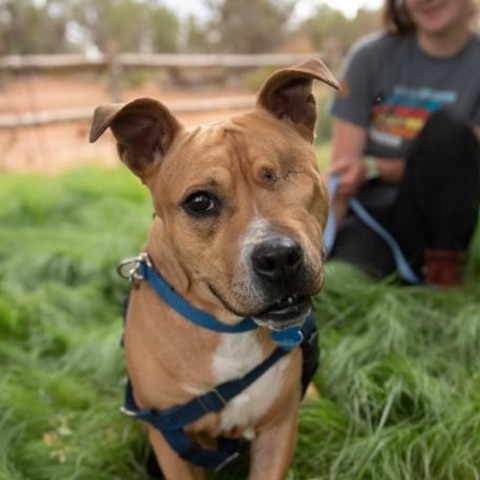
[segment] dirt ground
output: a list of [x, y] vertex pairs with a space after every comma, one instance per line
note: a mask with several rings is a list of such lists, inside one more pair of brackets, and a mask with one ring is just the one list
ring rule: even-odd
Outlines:
[[[118, 164], [111, 135], [106, 135], [93, 145], [88, 143], [89, 121], [76, 121], [78, 122], [9, 129], [0, 128], [0, 171], [55, 173], [65, 169], [85, 165], [100, 164], [108, 166]], [[111, 101], [109, 90], [101, 80], [85, 76], [72, 77], [64, 76], [31, 76], [12, 79], [0, 85], [0, 116], [80, 108], [92, 108]], [[254, 103], [254, 96], [249, 92], [231, 88], [199, 87], [187, 89], [167, 88], [151, 80], [140, 88], [131, 88], [124, 90], [123, 101], [129, 101], [135, 98], [146, 96], [157, 98], [168, 106], [186, 102], [206, 101], [210, 99], [231, 98], [245, 100], [241, 103]], [[240, 108], [233, 110], [215, 110], [192, 113], [181, 113], [175, 114], [185, 126], [214, 122], [227, 118], [245, 110]]]

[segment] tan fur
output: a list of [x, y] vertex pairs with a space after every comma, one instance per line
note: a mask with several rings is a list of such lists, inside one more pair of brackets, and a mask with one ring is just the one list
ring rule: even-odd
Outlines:
[[[336, 82], [323, 64], [315, 60], [275, 73], [261, 90], [256, 108], [248, 113], [216, 125], [186, 130], [161, 103], [148, 99], [142, 99], [126, 105], [108, 105], [96, 109], [90, 138], [94, 142], [109, 126], [116, 137], [121, 158], [142, 180], [150, 190], [156, 214], [145, 249], [155, 265], [176, 291], [194, 305], [212, 314], [224, 323], [234, 325], [244, 316], [252, 316], [266, 306], [266, 295], [255, 286], [248, 266], [249, 242], [253, 245], [272, 232], [278, 232], [298, 242], [304, 251], [306, 275], [305, 292], [313, 296], [323, 284], [322, 237], [328, 209], [326, 186], [318, 171], [311, 143], [315, 118], [315, 106], [311, 92], [312, 79], [318, 79], [336, 87]], [[216, 384], [213, 357], [222, 340], [222, 335], [193, 325], [165, 305], [144, 281], [131, 295], [125, 334], [125, 345], [128, 373], [133, 384], [135, 397], [141, 407], [165, 408], [190, 401], [195, 391], [206, 392]], [[287, 356], [276, 396], [266, 412], [253, 427], [255, 436], [252, 443], [250, 480], [278, 480], [284, 477], [293, 454], [296, 438], [296, 414], [300, 396], [301, 354], [298, 348]], [[204, 472], [181, 459], [170, 449], [160, 434], [148, 426], [149, 437], [166, 478], [170, 480], [204, 479]], [[221, 214], [199, 221], [188, 215], [182, 206], [190, 194], [199, 190], [213, 191], [221, 200]], [[244, 427], [237, 426], [226, 432], [219, 430], [221, 413], [207, 415], [188, 427], [188, 431], [202, 442], [219, 435], [239, 437], [246, 433]], [[252, 338], [265, 357], [276, 347], [267, 328], [258, 328]]]

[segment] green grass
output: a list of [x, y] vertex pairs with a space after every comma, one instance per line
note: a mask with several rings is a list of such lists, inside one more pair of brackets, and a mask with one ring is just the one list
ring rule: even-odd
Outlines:
[[[123, 394], [124, 364], [119, 342], [121, 334], [121, 304], [128, 286], [115, 275], [117, 260], [140, 251], [152, 214], [149, 198], [137, 180], [123, 169], [113, 170], [82, 170], [53, 177], [3, 175], [0, 179], [0, 464], [0, 480], [146, 480], [142, 467], [145, 452], [142, 426], [118, 413]], [[326, 287], [316, 300], [316, 315], [321, 332], [322, 366], [314, 382], [323, 396], [302, 406], [300, 414], [299, 447], [288, 479], [369, 480], [472, 480], [480, 478], [480, 289], [480, 240], [477, 235], [468, 264], [466, 285], [458, 290], [440, 291], [417, 287], [398, 287], [392, 282], [374, 283], [346, 265], [328, 264]]]

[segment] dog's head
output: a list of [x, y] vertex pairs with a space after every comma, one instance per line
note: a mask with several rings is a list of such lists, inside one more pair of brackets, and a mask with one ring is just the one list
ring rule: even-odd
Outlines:
[[95, 110], [90, 139], [93, 143], [109, 127], [116, 138], [119, 157], [149, 188], [161, 228], [163, 254], [157, 254], [168, 263], [172, 257], [189, 279], [194, 295], [211, 297], [203, 301], [217, 302], [236, 317], [252, 317], [258, 322], [279, 330], [300, 322], [311, 312], [311, 297], [320, 289], [323, 282], [323, 236], [328, 210], [328, 198], [325, 183], [319, 173], [312, 144], [316, 117], [316, 106], [312, 91], [312, 80], [317, 79], [337, 88], [337, 82], [327, 68], [318, 60], [311, 60], [294, 67], [277, 71], [266, 82], [258, 94], [257, 103], [252, 111], [218, 124], [185, 129], [167, 108], [156, 100], [146, 98], [133, 101], [125, 105], [108, 105], [99, 107]]

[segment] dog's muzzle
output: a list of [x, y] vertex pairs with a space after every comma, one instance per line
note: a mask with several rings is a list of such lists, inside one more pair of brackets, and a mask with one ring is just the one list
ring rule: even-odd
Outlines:
[[254, 248], [251, 255], [252, 265], [253, 270], [257, 277], [263, 282], [274, 284], [293, 283], [301, 270], [303, 269], [303, 254], [301, 246], [294, 240], [289, 237], [283, 236], [279, 236], [264, 241]]
[[261, 323], [275, 324], [274, 328], [286, 328], [294, 324], [301, 323], [310, 312], [312, 307], [310, 295], [305, 294], [306, 269], [302, 247], [297, 241], [287, 236], [277, 236], [264, 240], [253, 248], [251, 255], [251, 263], [256, 282], [264, 292], [267, 298], [272, 299], [267, 308], [259, 314], [255, 315], [255, 319]]

